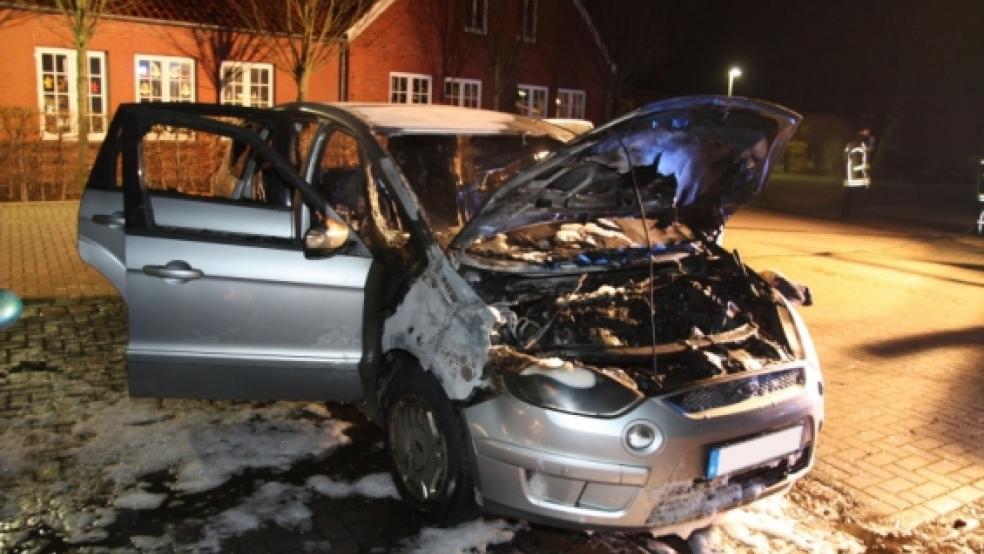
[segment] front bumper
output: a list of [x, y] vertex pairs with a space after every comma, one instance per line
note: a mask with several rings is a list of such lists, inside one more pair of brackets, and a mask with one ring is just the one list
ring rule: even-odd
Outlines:
[[[687, 413], [673, 406], [665, 397], [650, 398], [623, 415], [613, 418], [583, 416], [542, 409], [521, 401], [507, 393], [464, 410], [472, 439], [484, 510], [559, 526], [644, 530], [687, 537], [695, 529], [711, 524], [719, 512], [786, 489], [811, 468], [816, 439], [824, 416], [818, 371], [808, 371], [803, 385], [778, 395], [754, 398], [701, 412]], [[705, 478], [710, 448], [798, 425], [805, 426], [800, 451], [713, 479]], [[663, 444], [652, 453], [636, 454], [623, 444], [625, 428], [640, 419], [656, 424], [664, 435]]]

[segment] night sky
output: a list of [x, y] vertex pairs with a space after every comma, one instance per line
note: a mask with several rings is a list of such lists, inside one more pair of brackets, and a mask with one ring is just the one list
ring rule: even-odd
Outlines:
[[[903, 0], [758, 0], [753, 2], [695, 1], [675, 3], [671, 26], [663, 34], [670, 43], [666, 58], [653, 66], [651, 73], [639, 82], [641, 95], [653, 98], [685, 94], [726, 93], [728, 67], [739, 64], [744, 74], [735, 84], [735, 94], [772, 100], [806, 114], [819, 113], [839, 115], [855, 126], [870, 125], [880, 137], [887, 137], [899, 165], [928, 172], [951, 170], [969, 157], [984, 155], [984, 0], [951, 0], [929, 1]], [[923, 155], [918, 169], [911, 157]]]

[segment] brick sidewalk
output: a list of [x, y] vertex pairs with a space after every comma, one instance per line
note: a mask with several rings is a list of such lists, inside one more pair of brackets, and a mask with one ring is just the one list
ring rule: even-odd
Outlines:
[[0, 203], [0, 288], [12, 289], [23, 298], [76, 298], [117, 295], [116, 291], [108, 281], [81, 261], [76, 251], [77, 231], [76, 215], [78, 211], [78, 201], [15, 203]]
[[811, 287], [816, 305], [801, 310], [817, 344], [825, 376], [827, 420], [821, 436], [815, 478], [847, 490], [854, 499], [887, 520], [908, 529], [972, 503], [984, 504], [984, 320], [984, 241], [980, 238], [893, 232], [833, 222], [751, 211], [740, 213], [729, 226], [726, 246], [739, 249], [744, 259], [758, 269], [774, 268]]

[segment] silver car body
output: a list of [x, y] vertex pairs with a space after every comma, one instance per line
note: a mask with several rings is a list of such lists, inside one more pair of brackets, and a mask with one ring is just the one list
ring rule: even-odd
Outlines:
[[[809, 334], [793, 307], [776, 295], [774, 302], [787, 319], [786, 332], [798, 335], [798, 355], [750, 371], [702, 380], [649, 395], [617, 414], [587, 415], [536, 406], [518, 398], [488, 369], [506, 319], [501, 307], [489, 305], [467, 277], [470, 260], [466, 247], [498, 233], [515, 209], [516, 227], [536, 221], [542, 210], [510, 208], [511, 199], [523, 197], [543, 172], [564, 161], [564, 153], [553, 154], [507, 181], [473, 216], [453, 241], [439, 240], [404, 169], [382, 143], [410, 136], [509, 136], [565, 142], [574, 137], [555, 126], [509, 114], [445, 107], [404, 107], [364, 104], [296, 104], [268, 111], [200, 106], [124, 106], [114, 122], [80, 206], [78, 251], [84, 260], [107, 276], [128, 304], [130, 332], [127, 354], [131, 395], [154, 396], [362, 401], [371, 417], [378, 411], [381, 365], [392, 352], [406, 353], [435, 375], [468, 424], [482, 505], [487, 511], [585, 528], [647, 529], [684, 536], [714, 520], [720, 511], [784, 489], [810, 469], [823, 414], [821, 374]], [[350, 249], [323, 259], [306, 257], [301, 245], [313, 215], [340, 218], [313, 186], [314, 154], [304, 163], [288, 163], [285, 149], [248, 133], [211, 123], [208, 117], [264, 116], [275, 126], [281, 117], [312, 119], [323, 129], [340, 127], [358, 138], [371, 179], [377, 179], [398, 204], [419, 244], [416, 261], [392, 292], [382, 287], [378, 260], [353, 229]], [[143, 153], [131, 145], [150, 124], [185, 125], [192, 129], [216, 129], [252, 146], [281, 176], [296, 196], [289, 207], [268, 210], [233, 202], [216, 202], [147, 190], [140, 165]], [[800, 446], [725, 475], [709, 475], [708, 456], [729, 446], [801, 428]], [[773, 155], [783, 147], [795, 124], [795, 114], [742, 99], [702, 98], [646, 108], [621, 120], [689, 105], [768, 111], [793, 123], [772, 143], [758, 187], [763, 186]], [[732, 401], [697, 411], [680, 409], [679, 395], [724, 385], [746, 391]], [[658, 446], [640, 453], [626, 446], [627, 429], [641, 421], [661, 434]], [[617, 121], [573, 142], [565, 151], [577, 152], [619, 128]], [[773, 374], [794, 371], [797, 379], [772, 392], [759, 390]], [[323, 133], [310, 147], [317, 152]]]

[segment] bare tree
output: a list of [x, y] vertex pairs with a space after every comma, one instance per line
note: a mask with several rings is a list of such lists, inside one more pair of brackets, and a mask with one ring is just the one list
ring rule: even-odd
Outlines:
[[492, 88], [492, 108], [499, 110], [513, 108], [504, 104], [505, 100], [512, 100], [512, 95], [507, 95], [513, 88], [526, 42], [518, 39], [519, 26], [512, 24], [518, 20], [517, 14], [506, 7], [504, 0], [488, 0], [488, 8], [486, 30], [484, 37], [487, 67]]
[[238, 11], [244, 26], [251, 30], [276, 37], [275, 48], [278, 64], [290, 73], [297, 87], [297, 101], [307, 100], [311, 76], [328, 62], [346, 31], [372, 4], [374, 0], [242, 0], [229, 4]]
[[194, 58], [200, 62], [216, 92], [216, 102], [220, 104], [225, 77], [222, 73], [222, 62], [228, 60], [241, 60], [245, 61], [264, 58], [271, 48], [270, 41], [256, 33], [246, 33], [229, 29], [220, 29], [197, 27], [190, 29], [194, 43], [194, 48], [179, 47], [184, 55]]
[[[463, 3], [458, 0], [416, 0], [411, 14], [416, 32], [415, 36], [419, 42], [420, 50], [427, 58], [432, 72], [437, 78], [437, 83], [443, 83], [445, 78], [459, 76], [465, 60], [467, 60], [476, 41], [465, 40], [463, 33], [465, 22], [465, 12]], [[443, 102], [443, 86], [438, 84], [437, 89]]]
[[673, 2], [669, 0], [622, 0], [615, 2], [596, 0], [574, 0], [575, 5], [593, 24], [603, 55], [600, 59], [599, 69], [606, 95], [605, 119], [610, 119], [620, 111], [620, 104], [627, 89], [641, 76], [652, 70], [653, 66], [663, 60], [669, 54], [669, 17]]
[[54, 6], [63, 17], [68, 28], [71, 43], [75, 50], [76, 66], [76, 114], [77, 122], [76, 127], [79, 161], [79, 180], [88, 169], [89, 149], [89, 100], [87, 47], [95, 32], [97, 24], [110, 5], [111, 0], [54, 0]]

